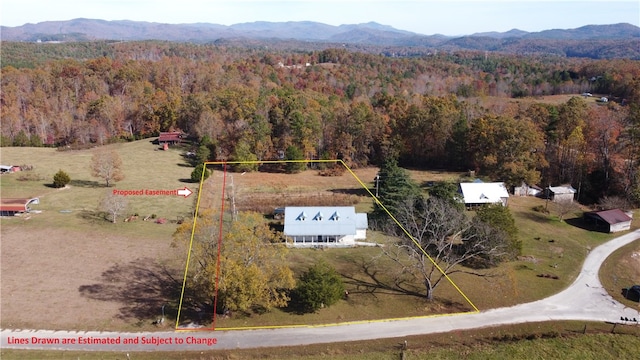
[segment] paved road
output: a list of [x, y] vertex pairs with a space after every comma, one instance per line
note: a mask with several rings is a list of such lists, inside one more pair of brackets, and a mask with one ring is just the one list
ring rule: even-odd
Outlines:
[[[629, 308], [616, 301], [603, 289], [598, 277], [598, 271], [602, 263], [613, 251], [640, 238], [640, 229], [626, 235], [616, 238], [594, 249], [588, 254], [580, 274], [572, 285], [560, 293], [544, 299], [511, 307], [494, 309], [471, 314], [341, 325], [336, 326], [205, 332], [201, 331], [187, 332], [157, 332], [135, 333], [53, 331], [45, 330], [1, 330], [1, 348], [123, 351], [203, 350], [287, 346], [374, 339], [447, 332], [455, 330], [471, 329], [498, 325], [558, 320], [619, 321], [621, 316], [640, 320], [638, 308]], [[63, 339], [69, 339], [67, 343], [63, 343]], [[104, 345], [98, 342], [111, 342]]]

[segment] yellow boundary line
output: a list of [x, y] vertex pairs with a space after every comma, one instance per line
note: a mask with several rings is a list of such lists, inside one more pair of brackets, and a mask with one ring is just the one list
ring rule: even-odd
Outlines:
[[[284, 325], [235, 327], [211, 329], [204, 329], [205, 330], [218, 330], [222, 331], [241, 330], [273, 329], [284, 328], [314, 328], [384, 322], [451, 316], [478, 313], [479, 309], [475, 305], [423, 248], [420, 244], [390, 212], [347, 165], [340, 159], [334, 160], [279, 160], [257, 161], [241, 161], [207, 162], [203, 163], [204, 169], [209, 165], [267, 164], [302, 163], [338, 163], [342, 165], [367, 192], [374, 200], [390, 217], [411, 240], [414, 244], [431, 262], [436, 268], [445, 278], [467, 302], [475, 310], [467, 312], [406, 317], [369, 320], [352, 321], [337, 323], [318, 324], [314, 325], [298, 324]], [[191, 255], [193, 242], [200, 203], [205, 171], [203, 171], [201, 177], [195, 211], [183, 281], [176, 321], [175, 331], [203, 331], [203, 329], [187, 329], [179, 328], [179, 322], [183, 301]]]

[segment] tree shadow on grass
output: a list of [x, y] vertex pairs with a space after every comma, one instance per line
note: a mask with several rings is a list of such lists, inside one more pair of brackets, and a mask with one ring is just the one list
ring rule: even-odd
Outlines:
[[[363, 197], [365, 197], [369, 196], [369, 192], [365, 188], [359, 187], [361, 188], [345, 188], [335, 189], [329, 190], [332, 192], [338, 194], [355, 195]], [[375, 193], [375, 189], [374, 188], [373, 193]]]
[[177, 306], [181, 291], [182, 283], [179, 279], [178, 274], [158, 264], [154, 260], [147, 258], [141, 258], [126, 264], [117, 264], [102, 273], [99, 283], [80, 286], [78, 290], [82, 296], [90, 299], [117, 303], [121, 304], [120, 313], [117, 317], [124, 320], [143, 320], [156, 321], [161, 317], [163, 305], [165, 317], [176, 319], [177, 313]]
[[88, 210], [84, 209], [80, 211], [79, 211], [77, 215], [80, 218], [87, 221], [94, 223], [100, 223], [111, 222], [106, 212], [94, 210]]
[[[406, 277], [393, 278], [388, 276], [388, 269], [376, 269], [373, 263], [361, 261], [360, 266], [362, 271], [355, 275], [341, 273], [341, 275], [346, 279], [345, 283], [347, 286], [350, 298], [354, 295], [368, 295], [377, 299], [377, 295], [393, 295], [414, 297], [416, 301], [423, 300], [425, 306], [431, 309], [434, 314], [438, 314], [456, 312], [465, 312], [471, 310], [468, 306], [458, 301], [448, 298], [434, 296], [433, 301], [428, 301], [425, 294], [426, 290], [420, 286], [416, 286], [412, 280]], [[365, 276], [361, 278], [355, 276], [359, 274]], [[388, 277], [390, 279], [382, 279]]]
[[307, 310], [296, 298], [292, 297], [286, 307], [281, 308], [282, 311], [286, 313], [298, 315], [303, 315], [311, 313], [312, 312], [307, 311]]
[[600, 225], [600, 226], [591, 222], [585, 221], [583, 217], [578, 217], [564, 220], [567, 224], [584, 230], [591, 231], [595, 231], [605, 233], [609, 232], [608, 226]]
[[69, 183], [70, 186], [82, 187], [93, 188], [102, 187], [106, 187], [106, 184], [99, 183], [98, 181], [86, 180], [71, 180]]
[[535, 211], [533, 212], [529, 211], [525, 211], [520, 213], [519, 212], [519, 216], [525, 217], [529, 220], [539, 223], [546, 223], [550, 221], [548, 213], [539, 212]]
[[378, 294], [387, 294], [411, 296], [425, 298], [425, 295], [419, 291], [415, 286], [404, 279], [388, 280], [381, 279], [379, 270], [374, 268], [374, 264], [363, 261], [359, 264], [361, 270], [358, 274], [366, 275], [363, 279], [353, 274], [340, 273], [346, 279], [345, 284], [352, 286], [348, 293], [355, 294], [369, 294], [375, 296]]

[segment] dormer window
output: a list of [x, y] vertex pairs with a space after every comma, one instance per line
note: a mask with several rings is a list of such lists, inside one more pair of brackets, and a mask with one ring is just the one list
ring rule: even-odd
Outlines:
[[339, 213], [338, 212], [334, 212], [332, 216], [331, 215], [330, 220], [334, 221], [338, 221], [340, 217]]
[[314, 220], [316, 221], [320, 221], [324, 218], [322, 212], [318, 212], [313, 219]]
[[306, 220], [307, 216], [306, 212], [302, 212], [296, 219], [298, 221], [302, 221]]

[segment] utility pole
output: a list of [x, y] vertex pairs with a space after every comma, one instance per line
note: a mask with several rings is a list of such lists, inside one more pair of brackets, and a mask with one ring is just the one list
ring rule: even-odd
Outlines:
[[550, 184], [549, 184], [547, 188], [547, 192], [545, 198], [546, 198], [545, 205], [545, 213], [548, 213], [548, 205], [549, 199], [551, 195]]
[[380, 176], [378, 175], [377, 174], [375, 178], [376, 186], [376, 198], [377, 198], [379, 194], [378, 189], [379, 191], [379, 184]]
[[232, 174], [228, 174], [231, 178], [231, 192], [232, 212], [232, 217], [233, 221], [236, 221], [237, 219], [236, 207], [235, 198], [235, 193], [234, 178]]

